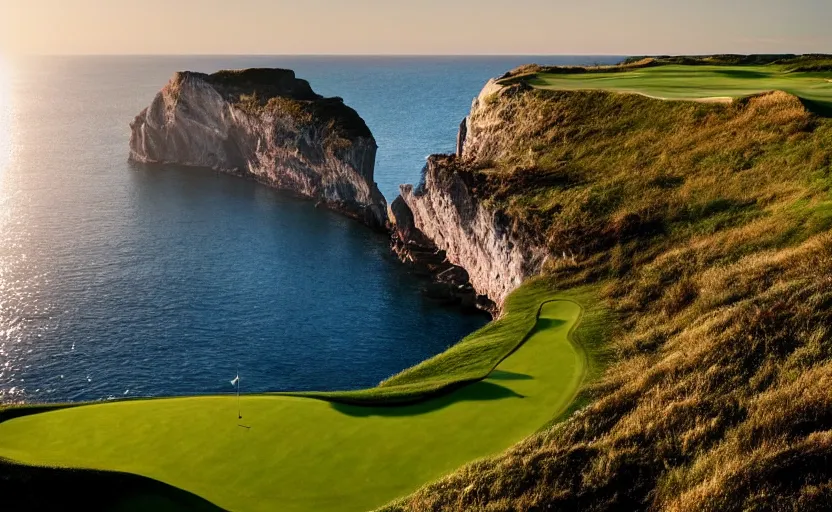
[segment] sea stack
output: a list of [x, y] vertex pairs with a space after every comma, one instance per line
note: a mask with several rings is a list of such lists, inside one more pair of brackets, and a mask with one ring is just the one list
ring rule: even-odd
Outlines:
[[156, 96], [151, 105], [139, 114], [131, 124], [130, 160], [149, 164], [171, 164], [207, 168], [251, 178], [273, 187], [303, 196], [362, 221], [375, 229], [383, 229], [386, 222], [386, 201], [373, 180], [377, 143], [361, 117], [340, 98], [325, 98], [315, 93], [307, 81], [296, 78], [294, 71], [282, 69], [248, 69], [207, 74], [179, 71]]

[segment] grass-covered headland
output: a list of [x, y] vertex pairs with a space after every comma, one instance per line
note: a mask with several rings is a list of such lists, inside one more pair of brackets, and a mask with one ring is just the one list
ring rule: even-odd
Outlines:
[[[41, 408], [8, 410], [0, 419], [0, 458], [6, 458], [6, 489], [0, 478], [3, 503], [24, 508], [64, 507], [69, 499], [86, 509], [104, 507], [136, 509], [205, 509], [306, 511], [310, 510], [359, 511], [372, 509], [410, 492], [472, 460], [501, 452], [566, 411], [585, 382], [600, 375], [602, 345], [609, 321], [592, 288], [554, 293], [551, 281], [539, 280], [526, 284], [509, 299], [504, 316], [445, 353], [370, 390], [358, 393], [328, 394], [325, 399], [277, 395], [245, 395], [241, 401], [243, 419], [237, 419], [237, 404], [234, 396], [122, 401], [47, 410]], [[75, 472], [48, 468], [83, 468], [91, 471]]]
[[[489, 149], [496, 158], [458, 163], [457, 172], [469, 173], [480, 195], [558, 255], [545, 273], [562, 286], [601, 283], [603, 299], [621, 321], [612, 339], [617, 361], [589, 391], [592, 402], [571, 417], [496, 458], [474, 464], [396, 504], [389, 510], [826, 510], [832, 499], [832, 231], [832, 120], [800, 94], [828, 94], [832, 72], [825, 57], [757, 62], [750, 69], [734, 61], [726, 68], [711, 68], [714, 59], [630, 64], [626, 67], [584, 70], [524, 68], [503, 79], [506, 88], [487, 98], [484, 124], [503, 134]], [[729, 102], [665, 101], [623, 91], [693, 98], [730, 94], [738, 80], [751, 96], [739, 94]], [[794, 77], [796, 88], [772, 84], [757, 75], [776, 76], [786, 84]]]

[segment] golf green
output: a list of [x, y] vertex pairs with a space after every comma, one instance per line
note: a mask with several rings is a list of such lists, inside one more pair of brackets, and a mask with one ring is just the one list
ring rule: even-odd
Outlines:
[[570, 334], [582, 318], [582, 307], [572, 301], [560, 300], [544, 303], [532, 335], [485, 379], [448, 394], [413, 405], [377, 407], [338, 404], [301, 397], [257, 395], [242, 397], [242, 420], [237, 418], [237, 403], [233, 395], [104, 403], [23, 416], [0, 423], [0, 457], [31, 465], [120, 471], [148, 477], [195, 494], [229, 510], [337, 511], [367, 511], [407, 494], [473, 460], [501, 452], [542, 427], [571, 404], [586, 374], [586, 354], [572, 342]]
[[783, 66], [772, 65], [760, 66], [663, 65], [618, 72], [562, 73], [539, 73], [529, 80], [529, 84], [540, 88], [562, 90], [603, 90], [636, 93], [662, 99], [693, 100], [728, 100], [764, 92], [778, 90], [792, 94], [824, 108], [832, 108], [832, 72], [792, 72]]

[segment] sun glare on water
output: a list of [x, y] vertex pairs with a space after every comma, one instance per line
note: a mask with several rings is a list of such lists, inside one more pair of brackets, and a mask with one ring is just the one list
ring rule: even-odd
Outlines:
[[10, 63], [0, 54], [0, 184], [1, 186], [6, 171], [11, 159], [12, 145], [11, 137], [12, 131], [12, 108], [11, 85], [11, 70]]

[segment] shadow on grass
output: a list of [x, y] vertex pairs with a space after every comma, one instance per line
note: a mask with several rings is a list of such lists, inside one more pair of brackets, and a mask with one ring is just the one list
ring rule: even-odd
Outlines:
[[430, 413], [460, 402], [481, 401], [489, 401], [514, 398], [523, 398], [525, 397], [508, 388], [488, 381], [479, 381], [463, 387], [452, 393], [444, 395], [422, 402], [409, 405], [385, 406], [365, 406], [344, 404], [335, 402], [331, 403], [332, 408], [346, 415], [354, 417], [385, 416], [394, 417], [413, 416]]
[[135, 511], [150, 510], [162, 512], [172, 511], [216, 512], [222, 509], [196, 495], [152, 479], [124, 473], [98, 471], [43, 468], [19, 465], [0, 458], [0, 510], [75, 510], [98, 511]]
[[70, 403], [68, 404], [45, 404], [25, 405], [0, 409], [0, 423], [17, 418], [63, 409], [78, 407], [84, 405], [88, 405], [88, 403], [78, 403], [76, 404]]
[[821, 117], [832, 118], [832, 102], [828, 101], [809, 100], [804, 98], [799, 98], [804, 107], [809, 111]]
[[716, 74], [738, 79], [759, 79], [768, 78], [771, 76], [766, 73], [751, 70], [735, 69], [726, 69], [722, 70], [715, 70]]
[[541, 331], [553, 329], [561, 327], [567, 323], [565, 320], [559, 319], [541, 317], [537, 321], [536, 326], [534, 330], [535, 333]]
[[495, 370], [488, 376], [488, 380], [509, 381], [525, 381], [535, 379], [531, 376], [526, 374], [517, 373], [499, 370]]

